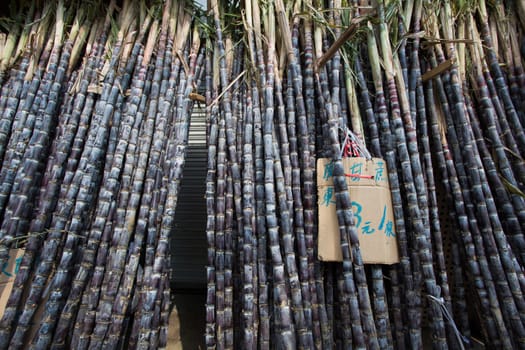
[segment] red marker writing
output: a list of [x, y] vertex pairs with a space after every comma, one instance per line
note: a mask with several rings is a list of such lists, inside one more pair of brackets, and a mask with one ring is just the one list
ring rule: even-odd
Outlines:
[[345, 174], [345, 176], [349, 177], [362, 178], [367, 179], [371, 179], [375, 177], [372, 175], [353, 174]]

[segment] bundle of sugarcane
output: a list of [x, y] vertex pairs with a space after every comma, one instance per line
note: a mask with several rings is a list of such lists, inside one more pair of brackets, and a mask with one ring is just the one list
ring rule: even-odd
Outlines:
[[[490, 347], [522, 348], [524, 320], [523, 231], [523, 60], [520, 50], [525, 11], [521, 2], [463, 3], [410, 1], [404, 2], [278, 2], [210, 2], [211, 20], [215, 35], [209, 43], [207, 90], [210, 146], [207, 187], [208, 223], [208, 287], [206, 343], [209, 348], [296, 348], [421, 348], [425, 341], [440, 349], [470, 347], [477, 338]], [[363, 265], [351, 205], [341, 161], [343, 132], [347, 126], [364, 141], [373, 155], [385, 158], [388, 169], [401, 263], [390, 266]], [[321, 263], [317, 258], [316, 204], [314, 174], [316, 157], [332, 157], [335, 195], [343, 256], [343, 263]], [[432, 337], [424, 337], [428, 325]], [[466, 306], [469, 297], [475, 306]], [[446, 242], [452, 243], [447, 255]]]
[[[264, 4], [254, 1], [244, 3], [242, 19], [232, 20], [232, 14], [239, 10], [226, 7], [225, 3], [212, 2], [210, 8], [215, 31], [209, 46], [207, 92], [209, 123], [209, 151], [207, 194], [208, 216], [208, 283], [206, 343], [208, 347], [226, 348], [241, 347], [314, 348], [359, 345], [378, 346], [365, 273], [353, 229], [348, 194], [344, 188], [337, 188], [337, 197], [342, 206], [338, 214], [344, 222], [341, 227], [345, 260], [343, 265], [322, 265], [316, 255], [316, 205], [314, 175], [318, 114], [331, 115], [332, 130], [331, 146], [338, 148], [338, 121], [331, 109], [318, 113], [315, 98], [324, 99], [325, 95], [314, 89], [330, 83], [326, 74], [314, 84], [314, 40], [311, 21], [305, 34], [305, 67], [299, 59], [299, 17], [289, 23], [288, 14], [282, 2]], [[323, 275], [335, 273], [337, 290], [325, 284]], [[340, 183], [345, 181], [339, 167], [335, 169]], [[351, 253], [357, 259], [354, 263], [350, 258]]]
[[[459, 235], [455, 238], [463, 249], [460, 253], [463, 257], [467, 284], [475, 288], [476, 312], [481, 322], [481, 330], [485, 340], [490, 346], [510, 348], [523, 346], [523, 240], [522, 229], [523, 187], [522, 176], [524, 163], [522, 150], [523, 126], [519, 116], [523, 111], [516, 89], [517, 78], [522, 70], [522, 60], [517, 40], [522, 35], [515, 16], [523, 4], [513, 4], [494, 3], [489, 9], [482, 0], [475, 7], [464, 7], [452, 8], [447, 3], [440, 9], [441, 17], [449, 25], [453, 25], [452, 18], [457, 18], [457, 33], [449, 29], [438, 31], [433, 22], [426, 30], [438, 41], [428, 55], [427, 67], [446, 64], [447, 60], [457, 60], [457, 64], [427, 84], [428, 93], [436, 96], [437, 107], [432, 118], [436, 124], [446, 125], [446, 137], [439, 136], [437, 129], [433, 131], [435, 143], [443, 153], [441, 175], [454, 195], [451, 202], [457, 218]], [[503, 33], [507, 34], [504, 41], [500, 40]], [[462, 324], [469, 333], [465, 319]], [[456, 11], [455, 17], [451, 16], [452, 11]], [[457, 305], [458, 311], [462, 310], [461, 305]]]
[[[0, 68], [0, 161], [0, 263], [7, 263], [11, 248], [26, 248], [0, 326], [0, 348], [18, 348], [31, 344], [37, 348], [157, 347], [165, 345], [169, 293], [167, 268], [168, 242], [184, 159], [192, 92], [206, 69], [206, 98], [208, 109], [208, 165], [207, 192], [208, 279], [206, 345], [210, 348], [422, 348], [429, 325], [433, 348], [465, 348], [477, 337], [490, 347], [515, 348], [524, 347], [524, 199], [523, 60], [520, 49], [525, 20], [522, 2], [403, 2], [234, 2], [211, 0], [208, 25], [197, 26], [183, 3], [168, 0], [161, 4], [129, 1], [93, 2], [87, 8], [76, 2], [19, 3], [12, 18], [26, 18], [25, 26], [14, 25], [1, 37]], [[341, 157], [346, 127], [366, 143], [372, 154], [386, 159], [401, 263], [390, 266], [364, 265]], [[325, 263], [317, 260], [318, 237], [315, 178], [315, 157], [331, 157], [343, 263]], [[207, 54], [201, 47], [198, 28], [207, 32]], [[445, 240], [451, 241], [451, 255], [445, 255]], [[444, 230], [443, 219], [454, 224], [451, 231]], [[466, 298], [476, 301], [468, 308]]]
[[29, 345], [35, 348], [156, 348], [165, 346], [169, 306], [169, 258], [168, 239], [171, 232], [184, 160], [190, 114], [193, 104], [190, 96], [203, 76], [204, 52], [201, 48], [199, 28], [193, 18], [196, 10], [183, 1], [148, 2], [124, 1], [57, 2], [13, 2], [11, 7], [19, 18], [26, 18], [26, 24], [14, 23], [2, 38], [0, 66], [1, 88], [1, 196], [0, 261], [5, 264], [13, 247], [26, 249], [0, 324], [1, 348], [22, 348]]
[[[208, 213], [208, 283], [206, 343], [208, 347], [229, 348], [236, 346], [244, 348], [270, 347], [291, 348], [298, 346], [308, 349], [321, 342], [321, 323], [326, 330], [326, 311], [322, 320], [314, 294], [316, 288], [324, 288], [315, 280], [312, 230], [307, 231], [307, 225], [313, 226], [313, 181], [310, 182], [310, 208], [303, 208], [303, 197], [300, 179], [299, 149], [305, 153], [310, 166], [308, 135], [306, 128], [299, 130], [299, 142], [295, 132], [296, 128], [294, 110], [286, 111], [285, 104], [294, 108], [296, 104], [292, 85], [287, 92], [278, 72], [275, 31], [276, 24], [272, 4], [265, 9], [256, 1], [245, 5], [246, 47], [237, 41], [243, 39], [243, 28], [229, 18], [227, 13], [235, 13], [235, 9], [227, 8], [225, 3], [211, 2], [214, 36], [209, 46], [207, 90], [209, 121], [209, 153], [207, 195]], [[306, 127], [304, 104], [302, 100], [302, 125]], [[300, 253], [296, 258], [295, 241]], [[306, 139], [306, 144], [297, 145]], [[309, 174], [312, 181], [313, 170]]]

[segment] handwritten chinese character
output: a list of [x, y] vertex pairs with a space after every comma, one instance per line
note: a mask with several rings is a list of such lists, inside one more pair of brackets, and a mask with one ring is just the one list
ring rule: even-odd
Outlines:
[[[9, 260], [2, 265], [2, 269], [1, 273], [2, 273], [9, 277], [13, 277], [13, 273], [12, 273], [7, 270], [9, 266]], [[22, 261], [22, 257], [18, 257], [15, 261], [14, 274], [15, 275], [17, 274], [20, 267]]]
[[18, 273], [23, 257], [18, 257], [15, 261], [15, 265], [14, 274], [16, 275]]
[[371, 221], [366, 221], [362, 228], [362, 233], [368, 235], [373, 233], [374, 231], [375, 233], [375, 229], [371, 228]]
[[393, 231], [393, 222], [389, 220], [386, 225], [385, 234], [388, 237], [395, 237], [395, 233]]
[[361, 215], [362, 211], [362, 205], [354, 201], [352, 201], [353, 212], [355, 220], [356, 220], [355, 225], [357, 229], [360, 226], [362, 219]]
[[383, 230], [383, 229], [385, 223], [386, 215], [386, 205], [384, 205], [383, 213], [378, 228], [379, 231]]
[[335, 203], [335, 200], [333, 200], [333, 195], [334, 195], [333, 191], [333, 187], [327, 187], [323, 199], [323, 205], [328, 206]]
[[376, 163], [376, 169], [375, 180], [378, 181], [383, 181], [384, 179], [384, 162], [380, 161]]
[[[361, 175], [362, 173], [362, 163], [355, 163], [351, 165], [350, 170], [350, 174], [352, 175], [356, 174]], [[360, 179], [360, 177], [356, 176], [351, 178], [352, 181], [359, 181]]]
[[2, 266], [2, 270], [1, 272], [7, 276], [10, 277], [12, 277], [12, 274], [11, 273], [7, 271], [8, 266], [8, 262], [4, 262]]
[[324, 169], [323, 178], [325, 180], [327, 180], [333, 176], [333, 172], [334, 164], [335, 163], [331, 162], [327, 164], [326, 164]]

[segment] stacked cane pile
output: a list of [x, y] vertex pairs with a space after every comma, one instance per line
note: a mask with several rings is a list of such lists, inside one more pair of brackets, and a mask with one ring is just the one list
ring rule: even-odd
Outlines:
[[0, 168], [0, 261], [4, 265], [15, 248], [23, 248], [24, 252], [0, 325], [0, 348], [71, 349], [104, 348], [156, 348], [165, 346], [170, 301], [168, 240], [171, 232], [187, 142], [188, 126], [193, 102], [189, 97], [203, 76], [204, 51], [194, 19], [195, 10], [183, 1], [57, 1], [14, 1], [10, 8], [12, 13], [6, 20], [6, 33], [1, 35], [0, 74], [2, 81], [0, 97], [1, 133]]
[[[371, 348], [420, 348], [431, 341], [433, 348], [467, 348], [480, 341], [488, 348], [520, 348], [525, 346], [524, 211], [524, 98], [525, 84], [522, 52], [525, 5], [520, 1], [473, 2], [409, 1], [265, 1], [221, 2], [214, 0], [209, 5], [210, 42], [207, 58], [206, 92], [209, 120], [209, 154], [207, 189], [208, 285], [206, 343], [209, 348]], [[401, 263], [388, 266], [363, 264], [341, 157], [346, 126], [365, 141], [372, 155], [385, 158], [388, 169]], [[321, 263], [317, 257], [318, 231], [315, 159], [331, 157], [341, 244], [344, 258], [342, 263]]]
[[[207, 22], [187, 3], [175, 1], [56, 1], [15, 2], [3, 23], [0, 39], [0, 261], [4, 266], [14, 253], [22, 256], [0, 325], [0, 348], [155, 348], [165, 346], [169, 303], [169, 241], [184, 159], [193, 94], [203, 79], [208, 115], [207, 237], [208, 241], [206, 343], [208, 348], [421, 348], [426, 341], [436, 348], [467, 348], [480, 341], [488, 348], [520, 348], [525, 346], [525, 279], [523, 273], [525, 255], [524, 70], [521, 50], [525, 25], [525, 5], [520, 1], [388, 1], [228, 1], [209, 0]], [[393, 265], [364, 265], [341, 157], [347, 128], [365, 142], [371, 155], [384, 158], [388, 168], [400, 262]], [[316, 255], [320, 229], [317, 217], [316, 158], [331, 157], [343, 263], [321, 262]]]

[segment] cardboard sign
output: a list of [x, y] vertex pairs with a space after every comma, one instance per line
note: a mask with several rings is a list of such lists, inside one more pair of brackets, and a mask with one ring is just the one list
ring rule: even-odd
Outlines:
[[3, 265], [0, 275], [0, 317], [2, 317], [4, 313], [7, 302], [11, 293], [16, 275], [24, 254], [24, 249], [10, 249], [9, 254], [9, 258], [8, 262]]
[[[365, 263], [384, 264], [391, 264], [399, 262], [399, 258], [387, 169], [385, 161], [379, 158], [368, 159], [359, 157], [342, 158], [351, 201], [355, 225], [358, 233], [362, 258]], [[336, 211], [336, 201], [332, 175], [333, 171], [333, 164], [330, 159], [322, 158], [317, 160], [318, 209], [319, 219], [318, 258], [323, 261], [342, 261], [339, 227]]]

